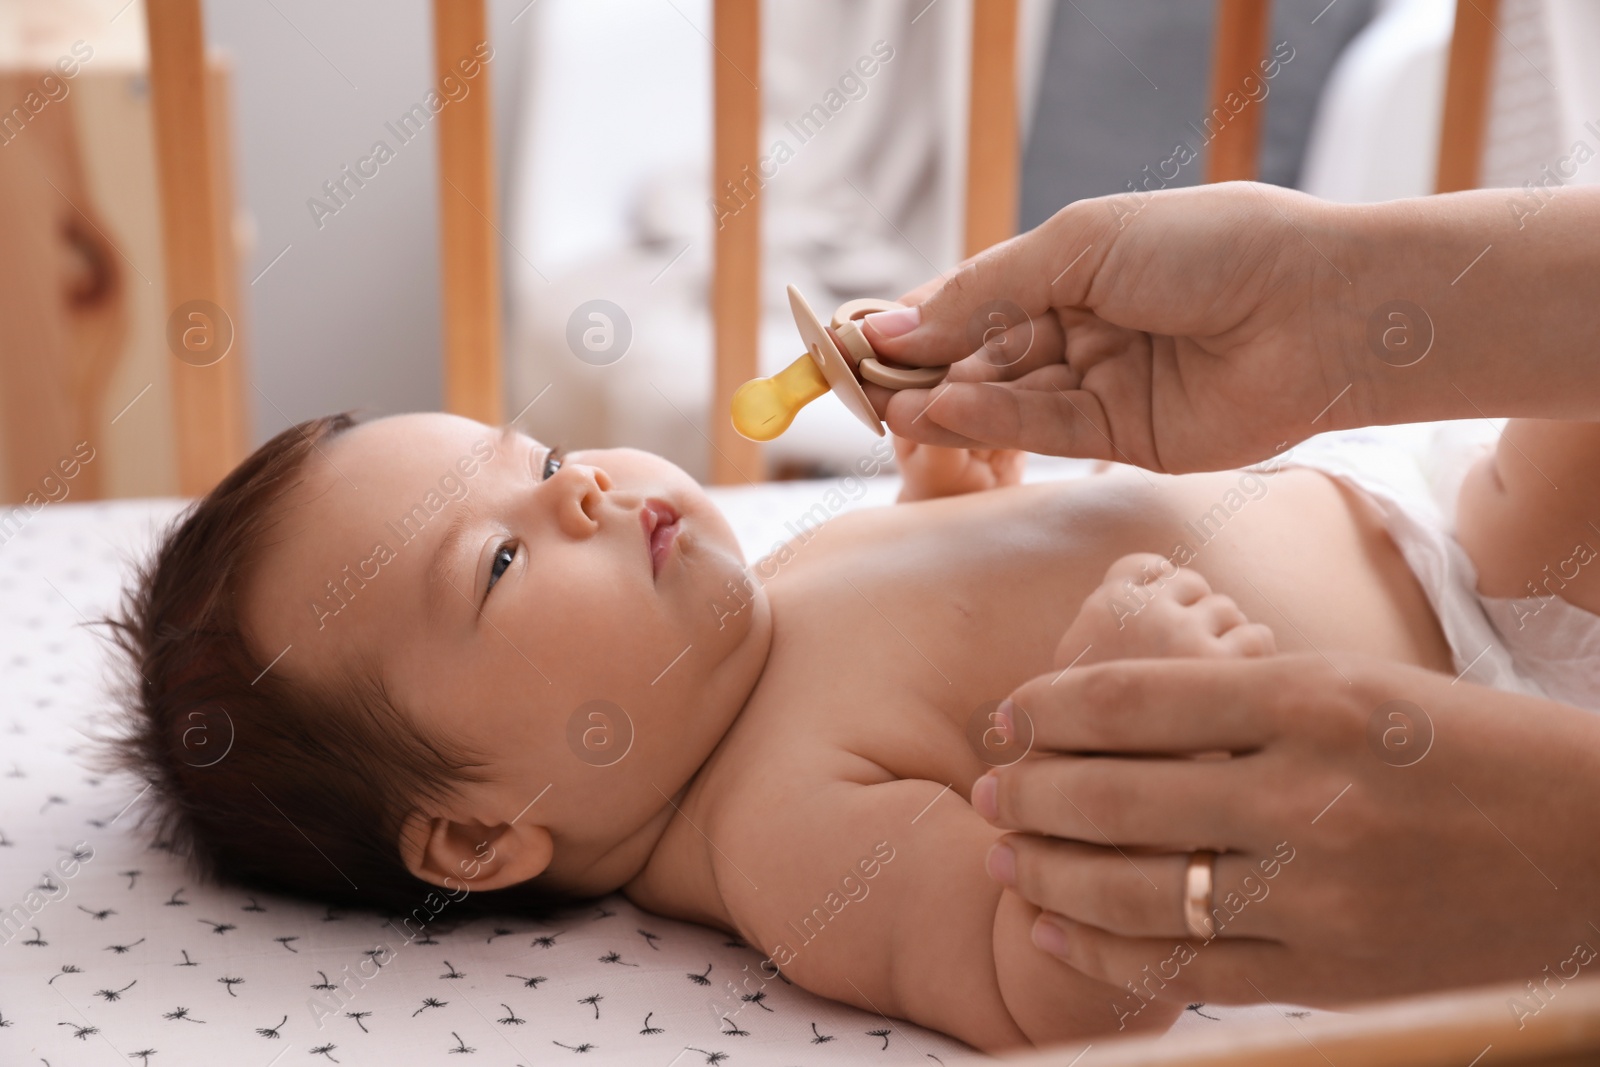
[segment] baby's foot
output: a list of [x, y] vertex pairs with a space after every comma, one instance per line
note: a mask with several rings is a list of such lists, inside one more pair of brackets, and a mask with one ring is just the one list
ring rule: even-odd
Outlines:
[[1087, 598], [1057, 648], [1057, 666], [1101, 662], [1122, 658], [1177, 657], [1239, 657], [1272, 655], [1276, 650], [1274, 634], [1266, 625], [1250, 622], [1230, 597], [1213, 592], [1203, 576], [1154, 553], [1134, 553], [1113, 562], [1100, 586]]

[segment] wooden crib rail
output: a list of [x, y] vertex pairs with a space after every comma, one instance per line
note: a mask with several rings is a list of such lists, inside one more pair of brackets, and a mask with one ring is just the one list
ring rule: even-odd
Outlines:
[[1493, 55], [1499, 0], [1460, 0], [1457, 5], [1447, 68], [1447, 79], [1436, 173], [1435, 191], [1441, 193], [1477, 188], [1486, 129]]
[[1565, 978], [1534, 975], [1533, 980], [1380, 1002], [1353, 1009], [1351, 1013], [1297, 1021], [1286, 1018], [1235, 1026], [1225, 1026], [1181, 1040], [1160, 1038], [1116, 1039], [1023, 1054], [1004, 1062], [1014, 1067], [1164, 1067], [1574, 1067], [1600, 1063], [1600, 978]]
[[1267, 52], [1272, 0], [1218, 0], [1216, 8], [1207, 125], [1211, 115], [1230, 116], [1218, 129], [1207, 147], [1205, 181], [1254, 180], [1257, 176], [1264, 107], [1248, 105], [1233, 115], [1224, 102], [1230, 94], [1243, 95], [1243, 81], [1246, 76], [1259, 76], [1258, 63]]
[[[226, 127], [207, 72], [200, 0], [146, 0], [151, 93], [161, 205], [167, 315], [177, 314], [203, 337], [225, 328], [229, 337], [242, 327], [231, 221], [231, 200], [226, 153], [219, 148]], [[227, 352], [209, 365], [174, 357], [169, 366], [180, 493], [196, 496], [212, 487], [246, 454], [249, 422], [245, 393], [247, 373], [241, 351]]]
[[[439, 113], [439, 197], [443, 341], [443, 404], [447, 411], [494, 425], [503, 420], [502, 303], [490, 77], [482, 76], [473, 91]], [[476, 62], [476, 48], [489, 40], [484, 0], [433, 0], [435, 84], [461, 80], [460, 62]]]
[[[760, 445], [737, 434], [726, 416], [734, 390], [759, 374], [758, 365], [761, 312], [760, 192], [746, 188], [740, 195], [755, 197], [755, 208], [725, 215], [719, 221], [714, 236], [711, 299], [713, 346], [713, 395], [710, 409], [711, 477], [718, 484], [760, 481], [765, 476]], [[713, 134], [711, 188], [715, 198], [731, 185], [739, 187], [744, 169], [758, 159], [761, 114], [760, 0], [713, 0]]]

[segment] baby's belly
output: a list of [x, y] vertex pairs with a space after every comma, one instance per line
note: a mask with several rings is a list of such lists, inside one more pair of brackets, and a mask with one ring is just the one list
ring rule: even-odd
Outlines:
[[892, 778], [931, 778], [963, 793], [988, 766], [980, 743], [985, 713], [1018, 684], [1052, 669], [1059, 639], [1112, 561], [1129, 552], [1154, 552], [1201, 573], [1217, 592], [1230, 594], [1250, 619], [1269, 625], [1282, 652], [1363, 653], [1439, 670], [1449, 669], [1450, 655], [1430, 606], [1375, 514], [1329, 479], [1311, 470], [1288, 470], [1271, 476], [1233, 473], [1175, 478], [1128, 473], [846, 516], [822, 529], [770, 586], [776, 639], [759, 698], [742, 718], [741, 728], [782, 734], [799, 726]]
[[1314, 470], [1286, 470], [1274, 475], [1233, 474], [1208, 475], [1208, 484], [1181, 479], [1172, 504], [1179, 510], [1178, 542], [1191, 551], [1186, 564], [1207, 578], [1212, 588], [1231, 596], [1253, 621], [1267, 623], [1278, 640], [1278, 651], [1363, 653], [1434, 670], [1450, 670], [1451, 651], [1425, 594], [1370, 502]]
[[1318, 472], [1294, 468], [1271, 476], [1232, 472], [1199, 479], [1176, 479], [1172, 503], [1177, 521], [1174, 559], [1204, 575], [1216, 591], [1228, 593], [1251, 619], [1272, 627], [1280, 652], [1357, 652], [1441, 671], [1450, 669], [1451, 653], [1425, 594], [1384, 527], [1381, 517], [1366, 499]]

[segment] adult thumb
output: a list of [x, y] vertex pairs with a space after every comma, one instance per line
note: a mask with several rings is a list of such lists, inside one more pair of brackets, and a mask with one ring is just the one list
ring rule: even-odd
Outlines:
[[1066, 207], [1037, 228], [985, 249], [946, 277], [943, 283], [918, 306], [867, 315], [863, 321], [865, 335], [877, 355], [908, 366], [938, 366], [952, 364], [978, 351], [995, 331], [1019, 326], [1056, 308], [1082, 306], [1094, 275], [1109, 248], [1109, 235], [1101, 238], [1105, 220], [1087, 207], [1094, 201], [1084, 201]]

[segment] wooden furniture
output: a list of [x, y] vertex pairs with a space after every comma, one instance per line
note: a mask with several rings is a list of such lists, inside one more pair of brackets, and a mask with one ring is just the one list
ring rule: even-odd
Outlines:
[[1462, 0], [1457, 5], [1450, 50], [1435, 188], [1440, 193], [1477, 188], [1482, 156], [1492, 72], [1493, 45], [1497, 33], [1494, 24], [1499, 5], [1498, 0]]
[[1264, 108], [1252, 103], [1234, 114], [1224, 103], [1230, 93], [1245, 97], [1244, 78], [1261, 76], [1257, 64], [1266, 53], [1271, 17], [1271, 0], [1218, 0], [1209, 93], [1210, 109], [1202, 123], [1209, 129], [1215, 115], [1222, 120], [1206, 150], [1206, 182], [1256, 179]]
[[[0, 356], [0, 425], [4, 431], [4, 500], [50, 499], [58, 491], [43, 479], [61, 475], [57, 465], [83, 441], [98, 452], [104, 447], [97, 428], [103, 420], [109, 372], [127, 336], [129, 272], [105, 231], [107, 223], [89, 195], [83, 147], [74, 128], [71, 94], [47, 106], [24, 128], [12, 127], [0, 152], [0, 327], [5, 333]], [[68, 497], [93, 498], [103, 494], [105, 463], [89, 460], [65, 486]], [[40, 75], [30, 70], [0, 74], [0, 92], [5, 100], [21, 100], [37, 87]], [[63, 294], [62, 274], [70, 278]]]
[[1374, 1003], [1347, 1014], [1300, 1021], [1285, 1017], [1260, 1023], [1216, 1029], [1181, 1041], [1150, 1038], [1098, 1041], [1090, 1045], [1033, 1052], [1005, 1061], [1017, 1067], [1262, 1067], [1574, 1067], [1600, 1063], [1600, 977], [1552, 978], [1529, 976], [1542, 982], [1537, 999], [1522, 982]]
[[[472, 92], [439, 113], [439, 189], [444, 340], [444, 408], [451, 412], [492, 424], [503, 421], [501, 284], [499, 262], [498, 202], [495, 173], [490, 79], [483, 77]], [[482, 0], [434, 0], [434, 58], [438, 81], [458, 75], [457, 63], [473, 56], [476, 46], [488, 40], [485, 12]]]
[[240, 337], [241, 314], [231, 220], [231, 183], [224, 150], [225, 115], [207, 73], [200, 0], [145, 0], [150, 57], [150, 82], [161, 195], [167, 312], [179, 322], [168, 326], [169, 345], [186, 352], [169, 366], [177, 447], [179, 493], [189, 496], [205, 492], [246, 456], [249, 436], [244, 391], [246, 376]]
[[[712, 481], [723, 484], [763, 479], [761, 446], [738, 435], [728, 418], [717, 417], [728, 410], [735, 391], [758, 374], [760, 319], [760, 197], [757, 189], [744, 189], [740, 195], [754, 198], [756, 210], [742, 210], [720, 219], [714, 237], [711, 301], [714, 369], [710, 427]], [[760, 0], [713, 0], [713, 140], [711, 181], [714, 194], [739, 183], [744, 167], [761, 157], [758, 142], [761, 113], [760, 72]]]
[[[161, 27], [147, 42], [159, 60], [154, 78], [147, 75], [147, 43], [137, 7], [118, 21], [85, 24], [82, 6], [14, 5], [0, 17], [8, 53], [0, 80], [4, 127], [0, 135], [0, 444], [0, 505], [37, 507], [39, 502], [200, 492], [243, 457], [249, 438], [244, 411], [245, 355], [234, 273], [237, 264], [226, 119], [230, 72], [224, 57], [202, 55], [194, 10], [160, 11]], [[191, 297], [229, 310], [220, 335], [216, 314], [199, 330], [186, 318], [178, 335], [192, 342], [231, 333], [228, 355], [211, 367], [192, 349], [180, 361], [169, 347], [167, 326], [173, 309]]]

